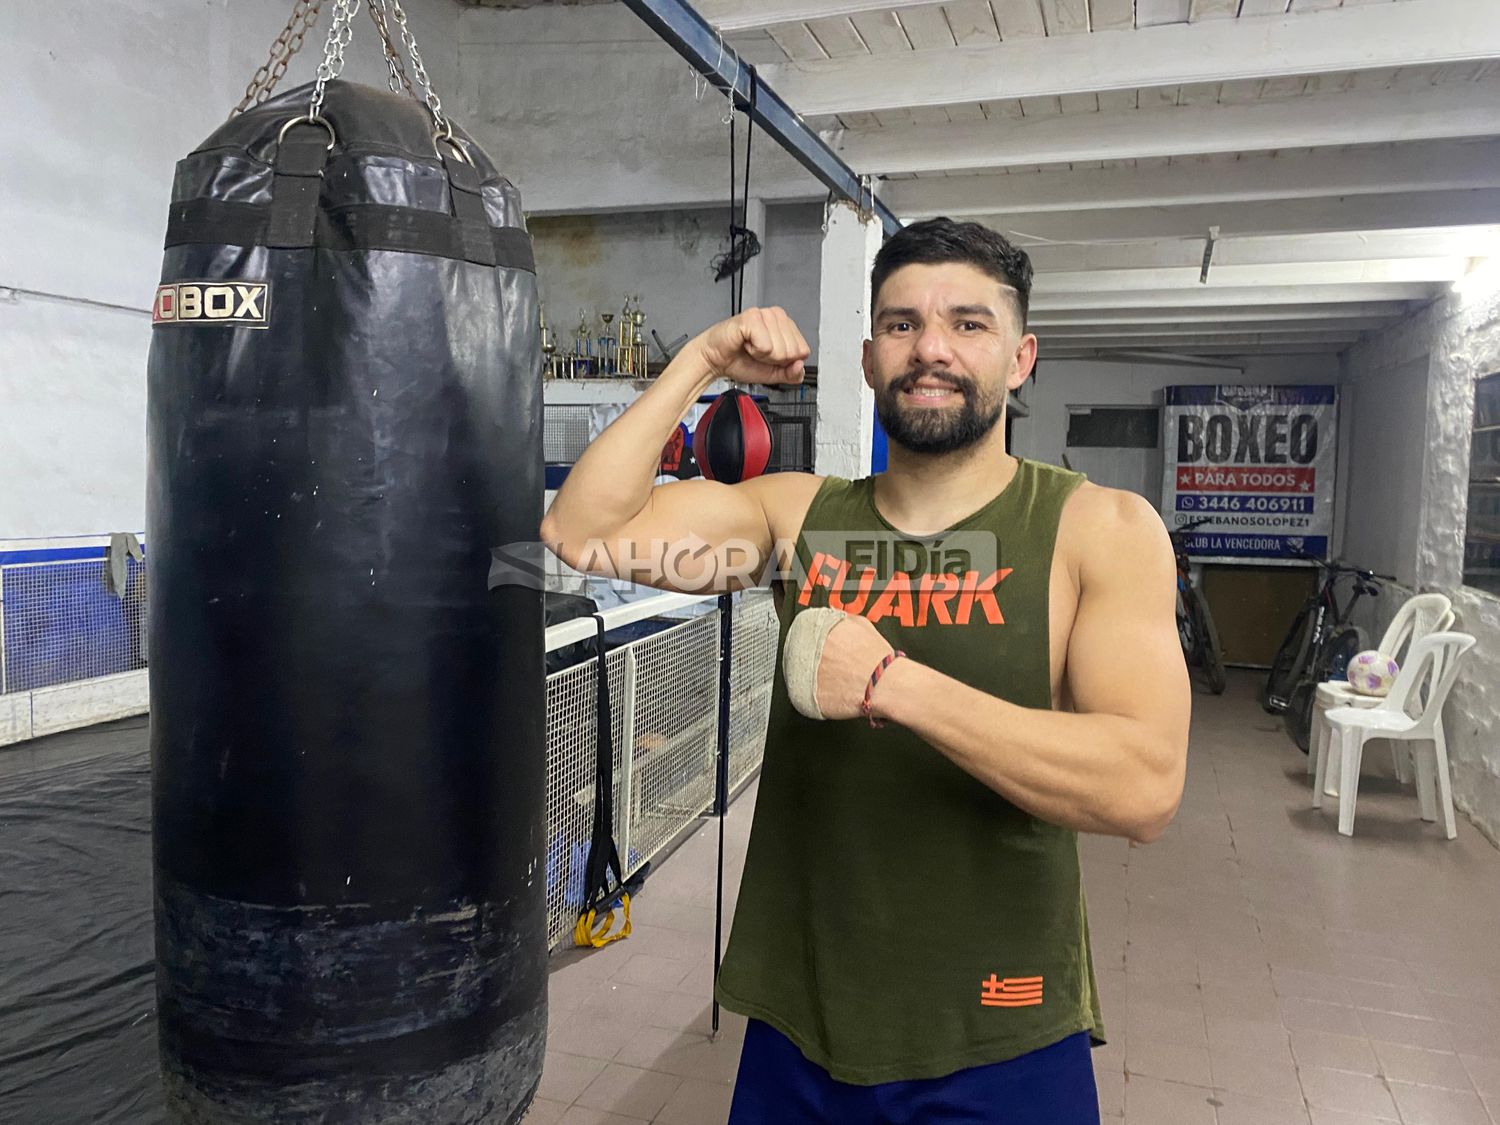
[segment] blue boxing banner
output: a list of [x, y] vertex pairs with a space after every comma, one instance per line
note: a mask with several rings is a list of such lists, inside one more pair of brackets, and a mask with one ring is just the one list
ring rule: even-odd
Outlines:
[[1170, 529], [1208, 518], [1187, 541], [1190, 555], [1220, 561], [1287, 559], [1306, 553], [1326, 555], [1332, 530], [1337, 436], [1337, 388], [1332, 385], [1173, 386], [1166, 389], [1163, 436], [1165, 470], [1161, 512]]

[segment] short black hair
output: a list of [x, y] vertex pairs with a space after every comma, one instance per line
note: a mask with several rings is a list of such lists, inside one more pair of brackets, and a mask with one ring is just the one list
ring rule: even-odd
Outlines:
[[885, 242], [876, 257], [871, 276], [872, 312], [882, 286], [892, 273], [909, 264], [937, 264], [955, 262], [971, 265], [1013, 290], [1015, 306], [1023, 331], [1027, 324], [1033, 268], [1028, 255], [1000, 234], [976, 222], [955, 222], [945, 216], [910, 224]]

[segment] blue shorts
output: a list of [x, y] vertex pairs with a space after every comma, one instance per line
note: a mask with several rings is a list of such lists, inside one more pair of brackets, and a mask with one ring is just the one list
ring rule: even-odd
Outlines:
[[1087, 1032], [1082, 1032], [1013, 1060], [966, 1069], [944, 1077], [861, 1086], [835, 1081], [820, 1067], [808, 1061], [788, 1038], [761, 1021], [749, 1020], [728, 1125], [1100, 1125], [1098, 1103]]

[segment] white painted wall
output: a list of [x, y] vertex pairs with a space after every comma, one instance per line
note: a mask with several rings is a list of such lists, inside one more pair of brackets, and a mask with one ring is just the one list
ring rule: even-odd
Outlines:
[[[520, 10], [470, 9], [462, 16], [460, 58], [467, 124], [499, 165], [515, 181], [531, 214], [601, 212], [720, 204], [728, 195], [729, 129], [722, 122], [727, 101], [711, 89], [695, 100], [694, 71], [641, 21], [621, 5], [544, 6]], [[770, 201], [822, 199], [827, 192], [793, 160], [758, 132], [753, 147], [752, 193]], [[745, 130], [742, 118], [737, 135], [743, 152]]]
[[[1458, 628], [1477, 637], [1444, 715], [1456, 802], [1491, 839], [1500, 842], [1500, 599], [1461, 585], [1474, 379], [1500, 370], [1500, 284], [1492, 267], [1487, 283], [1464, 294], [1452, 294], [1351, 350], [1348, 370], [1357, 387], [1387, 388], [1400, 372], [1426, 371], [1426, 392], [1422, 411], [1408, 416], [1409, 427], [1399, 443], [1403, 451], [1418, 443], [1423, 449], [1415, 565], [1415, 589], [1445, 592], [1454, 600]], [[1396, 608], [1397, 598], [1381, 604], [1375, 632]]]
[[767, 207], [767, 236], [762, 274], [768, 303], [782, 306], [801, 330], [811, 349], [811, 363], [816, 364], [819, 356], [820, 286], [824, 207], [822, 203], [810, 204], [788, 204]]
[[1407, 361], [1373, 368], [1349, 363], [1349, 378], [1343, 389], [1342, 406], [1349, 418], [1352, 440], [1349, 452], [1348, 511], [1343, 555], [1376, 572], [1394, 575], [1408, 590], [1416, 585], [1425, 442], [1425, 420], [1428, 407], [1428, 356], [1424, 354]]
[[[6, 228], [0, 243], [0, 448], [5, 484], [0, 490], [0, 540], [142, 529], [144, 525], [145, 455], [145, 369], [151, 296], [158, 277], [174, 162], [216, 127], [234, 106], [291, 11], [288, 0], [57, 0], [8, 5], [0, 59], [13, 111], [0, 117], [0, 213]], [[410, 21], [435, 84], [455, 95], [459, 7], [453, 0], [406, 0]], [[384, 66], [372, 23], [360, 17], [345, 73], [351, 79], [384, 84]], [[321, 55], [322, 31], [311, 35], [283, 81], [289, 87], [309, 80]]]
[[[653, 327], [669, 346], [680, 335], [694, 336], [730, 313], [730, 281], [714, 281], [712, 260], [727, 248], [728, 210], [720, 208], [541, 217], [529, 220], [538, 260], [538, 277], [549, 325], [567, 342], [573, 339], [581, 310], [586, 310], [597, 335], [598, 312], [620, 313], [626, 293], [641, 295], [648, 333]], [[818, 291], [821, 208], [803, 205], [768, 206], [762, 237], [763, 303], [788, 308], [817, 353]], [[653, 362], [660, 358], [653, 344], [648, 351]], [[752, 303], [747, 284], [746, 304]]]

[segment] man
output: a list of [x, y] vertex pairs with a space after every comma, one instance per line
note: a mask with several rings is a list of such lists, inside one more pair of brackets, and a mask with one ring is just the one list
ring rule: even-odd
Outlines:
[[859, 482], [784, 472], [733, 485], [698, 480], [651, 487], [660, 448], [672, 429], [714, 377], [771, 385], [800, 382], [809, 347], [781, 309], [750, 310], [701, 334], [578, 461], [544, 522], [543, 538], [569, 564], [689, 590], [727, 571], [785, 563], [788, 575], [775, 584], [783, 637], [797, 613], [826, 606], [846, 613], [827, 637], [811, 683], [821, 721], [792, 709], [784, 682], [775, 689], [752, 834], [734, 926], [717, 989], [721, 1003], [750, 1017], [730, 1124], [993, 1122], [1056, 1125], [1098, 1121], [1088, 1038], [1103, 1040], [1076, 846], [1079, 830], [1152, 841], [1174, 816], [1184, 781], [1190, 688], [1175, 629], [1173, 553], [1162, 521], [1143, 499], [1007, 453], [1002, 422], [1007, 392], [1023, 385], [1036, 359], [1037, 339], [1025, 330], [1032, 269], [1026, 255], [983, 226], [940, 219], [910, 226], [884, 244], [872, 272], [872, 325], [862, 364], [889, 439], [889, 469]]

